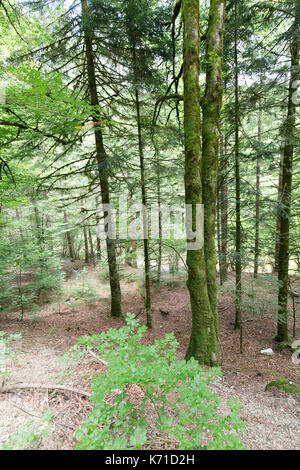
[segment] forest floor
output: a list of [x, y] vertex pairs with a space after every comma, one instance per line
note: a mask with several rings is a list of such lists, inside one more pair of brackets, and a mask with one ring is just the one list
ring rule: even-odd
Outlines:
[[[92, 409], [88, 397], [90, 380], [105, 369], [92, 356], [88, 361], [76, 368], [76, 373], [70, 376], [58, 377], [64, 369], [62, 357], [76, 341], [78, 337], [120, 327], [125, 321], [109, 318], [109, 283], [94, 267], [89, 266], [85, 274], [79, 276], [69, 265], [68, 270], [69, 276], [64, 286], [63, 297], [59, 300], [54, 298], [49, 302], [43, 304], [36, 317], [19, 321], [13, 317], [0, 316], [0, 330], [10, 333], [22, 332], [22, 339], [10, 344], [19, 361], [11, 367], [13, 372], [5, 387], [13, 390], [8, 393], [0, 393], [0, 448], [10, 440], [12, 434], [30, 418], [36, 427], [44, 411], [50, 408], [54, 410], [55, 417], [49, 436], [39, 440], [29, 448], [44, 449], [72, 449], [75, 442], [75, 431]], [[223, 290], [219, 295], [220, 331], [223, 377], [217, 379], [211, 387], [222, 399], [221, 412], [226, 410], [226, 401], [235, 397], [243, 405], [239, 415], [246, 424], [246, 431], [242, 436], [243, 445], [248, 449], [300, 449], [300, 395], [290, 394], [277, 390], [265, 391], [265, 387], [279, 373], [300, 387], [300, 366], [293, 364], [289, 351], [276, 352], [271, 356], [260, 355], [260, 350], [272, 347], [272, 338], [275, 332], [275, 321], [267, 306], [272, 304], [274, 292], [264, 292], [265, 311], [258, 316], [245, 315], [244, 340], [244, 354], [239, 354], [239, 333], [233, 330], [234, 304], [232, 292], [229, 287], [227, 292]], [[173, 331], [179, 343], [178, 356], [183, 359], [189, 339], [191, 316], [188, 294], [182, 276], [165, 276], [160, 289], [153, 287], [153, 329], [146, 332], [145, 341], [151, 342]], [[137, 314], [142, 323], [145, 319], [139, 281], [143, 277], [141, 272], [127, 268], [122, 277], [123, 311]], [[165, 443], [149, 440], [148, 449], [168, 448]], [[300, 339], [300, 324], [296, 332], [296, 339]], [[55, 385], [65, 388], [53, 391]], [[251, 277], [245, 275], [245, 282]]]

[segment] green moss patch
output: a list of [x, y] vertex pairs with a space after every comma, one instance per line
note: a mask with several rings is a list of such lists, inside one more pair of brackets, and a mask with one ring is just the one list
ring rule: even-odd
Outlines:
[[272, 388], [276, 388], [279, 390], [283, 390], [287, 393], [298, 394], [300, 394], [300, 388], [287, 379], [285, 378], [282, 378], [272, 381], [266, 386], [265, 391], [268, 391], [274, 389]]

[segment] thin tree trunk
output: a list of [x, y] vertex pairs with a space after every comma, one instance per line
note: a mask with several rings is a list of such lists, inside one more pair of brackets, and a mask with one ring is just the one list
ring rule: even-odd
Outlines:
[[236, 288], [235, 295], [235, 323], [234, 328], [242, 330], [242, 316], [241, 311], [242, 289], [242, 276], [241, 253], [241, 222], [240, 177], [240, 166], [239, 143], [239, 84], [238, 61], [238, 41], [237, 10], [237, 4], [235, 4], [235, 23], [236, 21], [234, 36], [234, 50], [235, 72], [235, 173], [236, 195], [236, 229], [235, 242], [236, 246], [235, 261]]
[[[129, 266], [134, 267], [132, 268], [137, 268], [137, 242], [134, 240], [132, 240], [126, 254], [126, 260]], [[129, 220], [130, 224], [133, 223], [134, 219], [134, 215], [132, 213], [131, 208], [133, 204], [133, 198], [132, 189], [130, 189], [129, 192], [129, 197], [130, 215]]]
[[149, 245], [148, 234], [147, 209], [147, 198], [145, 180], [145, 171], [144, 150], [141, 120], [141, 110], [138, 86], [138, 72], [137, 65], [136, 46], [134, 32], [130, 31], [130, 37], [132, 49], [132, 62], [134, 74], [135, 90], [135, 100], [136, 114], [138, 133], [138, 143], [140, 166], [142, 200], [144, 208], [143, 215], [143, 231], [144, 237], [143, 241], [144, 251], [145, 286], [146, 291], [145, 300], [145, 305], [147, 322], [146, 324], [148, 328], [152, 328], [151, 303], [151, 293], [150, 270], [150, 264]]
[[[43, 228], [43, 224], [38, 207], [35, 200], [33, 199], [32, 198], [33, 210], [34, 208], [35, 221], [37, 237], [38, 246], [39, 246], [40, 257], [39, 262], [40, 260], [40, 267], [41, 273], [46, 272], [48, 268], [47, 265], [47, 260], [45, 250], [45, 236]], [[38, 292], [41, 293], [41, 291]]]
[[300, 2], [295, 1], [296, 16], [294, 38], [291, 45], [291, 72], [289, 88], [287, 119], [285, 125], [285, 143], [283, 157], [283, 169], [282, 182], [283, 188], [282, 199], [282, 203], [284, 207], [280, 212], [280, 231], [279, 254], [278, 279], [280, 283], [278, 298], [278, 309], [277, 334], [274, 340], [279, 343], [289, 343], [288, 320], [288, 295], [289, 273], [290, 226], [291, 204], [293, 161], [295, 135], [296, 125], [296, 100], [294, 99], [295, 91], [295, 85], [300, 79], [299, 57], [300, 43]]
[[222, 273], [222, 266], [221, 239], [221, 220], [220, 222], [221, 216], [220, 218], [221, 197], [220, 190], [218, 190], [217, 201], [217, 237], [218, 253], [219, 273], [220, 278], [220, 282], [221, 286], [223, 284]]
[[[93, 46], [92, 37], [92, 32], [89, 28], [89, 13], [86, 0], [81, 0], [82, 14], [84, 33], [85, 52], [86, 56], [88, 85], [91, 103], [95, 111], [92, 117], [94, 124], [94, 132], [96, 151], [96, 157], [98, 165], [101, 193], [102, 204], [110, 204], [109, 185], [106, 166], [107, 155], [104, 146], [101, 124], [96, 124], [100, 121], [99, 110], [99, 100], [98, 96], [95, 69]], [[107, 235], [106, 240], [107, 254], [109, 269], [111, 296], [111, 315], [114, 317], [120, 317], [122, 316], [120, 283], [116, 257], [115, 241]], [[110, 213], [105, 210], [104, 215], [107, 220], [107, 226], [112, 222]]]
[[[280, 161], [279, 170], [278, 193], [277, 210], [276, 227], [276, 241], [275, 245], [274, 264], [274, 272], [278, 274], [279, 264], [279, 256], [280, 234], [280, 217], [282, 198], [283, 185], [282, 184], [283, 170], [284, 148], [285, 144], [284, 143], [284, 136], [282, 136], [282, 139], [280, 151]], [[285, 126], [285, 122], [284, 120], [283, 127]]]
[[[66, 236], [68, 245], [69, 255], [71, 259], [71, 261], [73, 261], [75, 260], [75, 256], [73, 244], [72, 237], [70, 232], [69, 229], [66, 233]], [[66, 210], [64, 210], [64, 221], [66, 225], [67, 228], [68, 226], [68, 219]]]
[[255, 237], [254, 260], [254, 278], [258, 277], [259, 256], [260, 240], [260, 182], [260, 178], [261, 166], [260, 162], [261, 156], [261, 136], [262, 116], [262, 112], [261, 101], [259, 104], [258, 127], [258, 146], [256, 170], [256, 204], [255, 227]]
[[[196, 205], [202, 204], [202, 180], [201, 176], [202, 158], [201, 146], [200, 91], [199, 83], [200, 67], [200, 27], [199, 0], [182, 0], [182, 12], [184, 29], [183, 36], [183, 70], [184, 92], [184, 123], [185, 145], [185, 202], [193, 206], [193, 230], [196, 230]], [[186, 355], [186, 360], [194, 358], [202, 364], [212, 366], [220, 363], [220, 357], [213, 310], [211, 306], [208, 294], [204, 248], [188, 250], [187, 255], [188, 277], [187, 286], [189, 290], [192, 314], [192, 327], [190, 340]]]
[[159, 236], [158, 244], [157, 267], [157, 283], [159, 287], [160, 285], [161, 280], [162, 258], [162, 224], [161, 203], [161, 177], [160, 173], [159, 154], [159, 150], [157, 145], [154, 141], [156, 164], [156, 175], [157, 189], [158, 215], [158, 226], [159, 232], [158, 236]]
[[97, 195], [96, 200], [96, 244], [97, 256], [98, 260], [101, 260], [101, 246], [100, 229], [100, 225], [99, 206], [99, 199]]
[[228, 233], [228, 194], [227, 171], [227, 153], [226, 136], [225, 139], [225, 146], [224, 143], [224, 138], [221, 132], [220, 149], [220, 158], [222, 167], [221, 175], [222, 179], [221, 186], [221, 277], [222, 283], [226, 282], [228, 278], [228, 266], [227, 255]]
[[18, 223], [19, 232], [22, 243], [25, 244], [25, 242], [24, 235], [22, 227], [21, 222], [22, 217], [20, 209], [16, 208], [16, 216]]
[[[151, 294], [150, 271], [150, 265], [149, 246], [148, 233], [147, 214], [144, 210], [143, 215], [143, 228], [144, 238], [143, 242], [144, 248], [145, 281], [146, 296], [145, 297], [145, 305], [147, 321], [147, 327], [152, 329], [151, 306]], [[141, 117], [140, 112], [140, 108], [139, 93], [136, 88], [135, 95], [135, 100], [137, 117], [138, 133], [138, 143], [139, 147], [140, 167], [141, 180], [142, 200], [142, 204], [146, 210], [147, 204], [145, 181], [144, 153], [142, 137]]]
[[90, 249], [90, 253], [91, 257], [90, 255], [91, 260], [95, 266], [95, 254], [94, 249], [92, 236], [90, 228], [88, 229], [89, 241]]
[[85, 255], [85, 263], [87, 263], [88, 264], [90, 260], [89, 253], [88, 240], [87, 229], [85, 223], [83, 226], [84, 239]]

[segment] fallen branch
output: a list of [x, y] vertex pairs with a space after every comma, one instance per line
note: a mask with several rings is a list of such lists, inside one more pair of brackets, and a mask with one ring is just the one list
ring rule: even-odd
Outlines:
[[[9, 402], [10, 404], [18, 409], [23, 412], [29, 415], [30, 416], [40, 419], [42, 418], [42, 415], [37, 415], [32, 413], [17, 405], [9, 400]], [[68, 425], [53, 421], [54, 424], [62, 427], [67, 428], [74, 431], [75, 428], [72, 427]]]
[[1, 394], [10, 393], [17, 390], [49, 390], [56, 390], [65, 391], [76, 394], [88, 397], [89, 398], [91, 394], [87, 392], [73, 389], [74, 388], [67, 388], [63, 386], [43, 385], [29, 385], [23, 384], [25, 385], [14, 385], [10, 387], [4, 387], [0, 388], [0, 392]]
[[108, 366], [108, 362], [107, 362], [96, 355], [93, 351], [89, 351], [88, 353], [99, 362], [104, 365], [107, 366]]

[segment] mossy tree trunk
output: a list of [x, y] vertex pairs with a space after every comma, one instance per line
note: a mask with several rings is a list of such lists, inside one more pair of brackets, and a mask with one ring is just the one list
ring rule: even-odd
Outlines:
[[[199, 0], [182, 0], [182, 12], [184, 29], [183, 36], [183, 59], [184, 101], [184, 124], [185, 146], [185, 184], [186, 204], [202, 204], [202, 179], [201, 170], [202, 166], [200, 90], [199, 84], [200, 62]], [[190, 296], [192, 313], [192, 328], [190, 340], [186, 356], [186, 361], [192, 357], [199, 361], [199, 363], [213, 366], [220, 363], [220, 357], [213, 310], [211, 306], [208, 292], [204, 248], [187, 251], [188, 278], [187, 284]], [[193, 229], [196, 230], [196, 211], [193, 211]]]
[[206, 48], [206, 84], [204, 97], [202, 101], [203, 119], [202, 138], [203, 136], [202, 159], [202, 197], [204, 205], [204, 246], [206, 267], [207, 285], [210, 303], [214, 318], [215, 330], [217, 334], [219, 329], [218, 320], [216, 269], [215, 229], [216, 221], [217, 192], [218, 184], [218, 169], [220, 137], [220, 116], [222, 104], [223, 88], [222, 72], [223, 58], [223, 37], [225, 18], [225, 0], [211, 0], [208, 24], [208, 28], [206, 34], [207, 47]]
[[[94, 124], [94, 132], [96, 151], [96, 157], [98, 165], [100, 184], [102, 204], [110, 204], [110, 196], [106, 162], [107, 156], [104, 146], [101, 124], [97, 124], [100, 120], [99, 98], [98, 97], [93, 47], [92, 35], [92, 31], [89, 24], [89, 13], [86, 0], [81, 0], [82, 15], [83, 23], [85, 51], [87, 72], [88, 84], [91, 104], [95, 110], [92, 117]], [[115, 241], [108, 236], [106, 238], [107, 255], [109, 270], [111, 297], [111, 315], [114, 317], [120, 317], [122, 316], [120, 283], [116, 257]], [[107, 224], [109, 224], [110, 214], [105, 211], [104, 216], [107, 220]]]
[[288, 305], [289, 265], [291, 200], [293, 167], [293, 160], [295, 139], [296, 121], [296, 110], [295, 85], [300, 79], [299, 57], [300, 43], [300, 2], [296, 0], [295, 4], [296, 18], [294, 32], [294, 38], [291, 44], [291, 71], [288, 98], [288, 108], [287, 117], [285, 125], [285, 143], [283, 153], [283, 163], [282, 184], [283, 188], [282, 197], [282, 208], [280, 212], [280, 229], [279, 252], [278, 279], [280, 283], [278, 298], [278, 310], [277, 333], [275, 341], [280, 343], [289, 342], [288, 321]]

